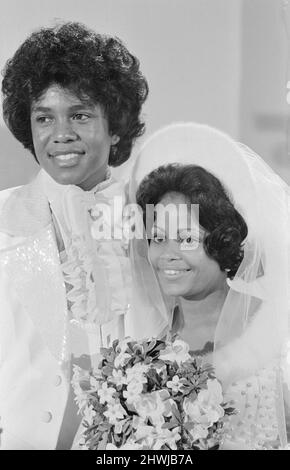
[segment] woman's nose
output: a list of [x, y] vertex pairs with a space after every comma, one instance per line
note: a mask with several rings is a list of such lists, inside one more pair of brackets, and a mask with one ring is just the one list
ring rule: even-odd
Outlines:
[[173, 260], [180, 259], [180, 254], [178, 249], [177, 242], [169, 240], [168, 242], [164, 244], [162, 255], [161, 255], [164, 259], [169, 260]]
[[56, 123], [54, 129], [54, 134], [53, 138], [55, 143], [62, 143], [74, 141], [77, 139], [77, 135], [74, 130], [71, 123], [67, 120], [63, 120]]

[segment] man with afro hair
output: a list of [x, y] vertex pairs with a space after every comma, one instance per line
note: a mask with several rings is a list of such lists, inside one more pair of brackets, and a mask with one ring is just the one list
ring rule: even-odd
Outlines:
[[148, 93], [148, 85], [139, 68], [139, 62], [118, 38], [95, 33], [82, 24], [69, 22], [34, 32], [26, 39], [6, 65], [2, 85], [4, 121], [18, 141], [31, 152], [40, 167], [39, 173], [31, 183], [1, 192], [0, 221], [0, 411], [2, 432], [1, 449], [70, 449], [80, 422], [70, 385], [73, 365], [89, 366], [101, 347], [124, 335], [124, 319], [129, 303], [130, 272], [127, 254], [120, 238], [110, 237], [108, 216], [117, 200], [121, 209], [114, 217], [113, 227], [121, 225], [123, 208], [126, 201], [124, 184], [114, 179], [109, 168], [123, 164], [130, 156], [135, 139], [142, 135], [145, 127], [139, 115]]

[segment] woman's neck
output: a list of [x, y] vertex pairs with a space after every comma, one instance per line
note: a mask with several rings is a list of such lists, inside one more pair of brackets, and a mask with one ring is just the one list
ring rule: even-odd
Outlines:
[[177, 315], [177, 318], [173, 319], [173, 327], [175, 331], [177, 330], [179, 335], [189, 344], [191, 350], [202, 349], [207, 342], [213, 342], [216, 326], [226, 297], [228, 290], [227, 284], [224, 284], [221, 288], [213, 292], [203, 299], [199, 300], [188, 300], [183, 298], [179, 298], [181, 310]]

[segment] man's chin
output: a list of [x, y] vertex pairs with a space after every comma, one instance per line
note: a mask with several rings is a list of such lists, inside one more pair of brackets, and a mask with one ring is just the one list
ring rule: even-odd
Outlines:
[[66, 170], [58, 172], [51, 172], [50, 175], [57, 183], [64, 185], [73, 185], [80, 186], [82, 181], [82, 178], [71, 169], [70, 170]]

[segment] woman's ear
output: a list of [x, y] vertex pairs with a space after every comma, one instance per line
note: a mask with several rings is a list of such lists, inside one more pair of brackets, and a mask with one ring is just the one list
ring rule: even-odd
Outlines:
[[116, 135], [112, 135], [111, 139], [111, 143], [112, 145], [116, 145], [120, 140], [120, 137]]

